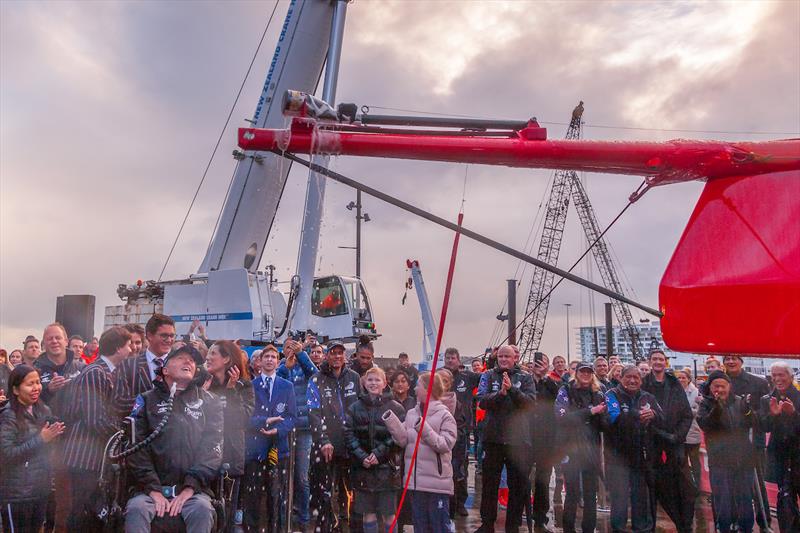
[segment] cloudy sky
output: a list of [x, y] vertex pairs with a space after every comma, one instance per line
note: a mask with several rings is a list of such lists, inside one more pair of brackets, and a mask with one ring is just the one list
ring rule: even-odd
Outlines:
[[[100, 330], [103, 306], [120, 304], [114, 292], [118, 283], [157, 278], [273, 6], [273, 2], [0, 2], [0, 347], [13, 347], [53, 319], [58, 294], [96, 294]], [[534, 116], [545, 122], [551, 138], [561, 137], [573, 106], [585, 100], [585, 138], [665, 140], [678, 137], [732, 140], [759, 140], [800, 136], [800, 2], [770, 2], [389, 2], [358, 0], [348, 8], [338, 99], [377, 107], [519, 120]], [[512, 246], [536, 250], [536, 238], [528, 239], [552, 174], [546, 171], [341, 157], [332, 162], [333, 168], [442, 216], [456, 219], [466, 175], [465, 225]], [[363, 273], [383, 336], [378, 345], [381, 354], [421, 350], [421, 322], [414, 294], [401, 306], [406, 258], [420, 259], [435, 315], [440, 309], [453, 234], [369, 198], [364, 201], [372, 220], [364, 229]], [[692, 183], [654, 189], [632, 207], [608, 235], [627, 286], [640, 301], [656, 307], [658, 282], [703, 185]], [[521, 278], [519, 313], [523, 312], [531, 272], [513, 259], [464, 239], [460, 252], [444, 341], [475, 354], [494, 341], [507, 278]], [[203, 257], [232, 171], [236, 128], [251, 118], [287, 3], [281, 0], [272, 26], [164, 278], [179, 278], [195, 272]], [[353, 274], [354, 256], [348, 249], [354, 238], [353, 214], [343, 208], [355, 194], [339, 184], [329, 185], [318, 272]], [[291, 174], [262, 264], [274, 263], [282, 280], [288, 280], [295, 266], [306, 174], [296, 167]], [[542, 348], [553, 354], [567, 351], [566, 303], [571, 303], [571, 326], [592, 323], [592, 304], [599, 324], [603, 298], [564, 282], [553, 296]], [[616, 216], [640, 181], [632, 177], [590, 174], [584, 179], [602, 226]], [[570, 214], [559, 265], [568, 267], [586, 248], [574, 211]], [[599, 279], [596, 269], [583, 265], [578, 272]]]

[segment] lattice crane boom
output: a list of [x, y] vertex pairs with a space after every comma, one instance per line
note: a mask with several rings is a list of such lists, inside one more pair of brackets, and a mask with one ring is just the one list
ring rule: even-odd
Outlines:
[[[555, 170], [553, 183], [547, 205], [541, 237], [537, 254], [537, 258], [551, 265], [557, 265], [573, 184], [578, 179], [574, 170]], [[533, 275], [524, 317], [530, 315], [523, 323], [520, 329], [519, 346], [522, 353], [527, 356], [539, 348], [544, 329], [551, 291], [554, 283], [554, 274], [541, 268], [535, 268]], [[575, 109], [566, 134], [566, 139], [579, 139], [581, 132], [581, 118], [583, 110], [583, 102]]]
[[[598, 239], [602, 230], [598, 223], [597, 218], [586, 191], [577, 175], [573, 173], [572, 192], [572, 198], [589, 244], [597, 242], [592, 248], [593, 255], [605, 287], [616, 291], [622, 294], [626, 293], [621, 284], [607, 244], [603, 238]], [[638, 360], [642, 355], [642, 349], [637, 329], [629, 306], [621, 302], [613, 301], [612, 306], [618, 323], [625, 332], [631, 344], [631, 349], [634, 359]], [[612, 342], [611, 338], [606, 342]]]

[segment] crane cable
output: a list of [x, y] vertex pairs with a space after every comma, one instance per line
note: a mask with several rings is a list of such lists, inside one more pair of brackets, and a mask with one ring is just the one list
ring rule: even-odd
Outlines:
[[166, 269], [197, 198], [211, 166], [237, 104], [266, 35], [270, 27], [280, 0], [276, 0], [271, 13], [258, 44], [246, 72], [218, 138], [214, 147], [211, 155], [196, 189], [167, 257], [159, 275], [158, 280], [160, 282]]
[[[604, 236], [609, 230], [622, 216], [634, 202], [633, 198], [640, 199], [639, 193], [643, 194], [650, 189], [645, 180], [637, 189], [635, 193], [629, 197], [628, 202], [623, 208], [581, 255], [566, 272], [570, 273], [580, 263], [593, 248]], [[522, 318], [514, 328], [513, 332], [516, 332], [544, 301], [546, 301], [558, 286], [564, 281], [565, 277], [560, 277], [547, 294], [542, 297], [530, 311], [529, 313]], [[510, 340], [508, 335], [498, 344], [501, 345]]]

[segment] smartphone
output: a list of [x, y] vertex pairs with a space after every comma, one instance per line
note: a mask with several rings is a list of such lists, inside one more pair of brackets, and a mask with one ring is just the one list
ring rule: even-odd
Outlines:
[[534, 353], [534, 363], [540, 363], [543, 361], [544, 357], [544, 353], [538, 351]]

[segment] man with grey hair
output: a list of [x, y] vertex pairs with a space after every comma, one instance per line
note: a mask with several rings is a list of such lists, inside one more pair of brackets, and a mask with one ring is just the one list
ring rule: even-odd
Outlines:
[[767, 461], [766, 475], [767, 479], [777, 483], [779, 488], [777, 507], [777, 514], [780, 531], [800, 531], [800, 512], [798, 504], [800, 497], [800, 392], [797, 388], [792, 375], [792, 369], [786, 362], [776, 361], [771, 365], [770, 370], [774, 388], [771, 392], [760, 399], [759, 418], [760, 426], [767, 432], [771, 433], [767, 450]]
[[621, 383], [606, 393], [610, 424], [607, 443], [609, 452], [606, 456], [606, 481], [611, 501], [611, 526], [613, 531], [626, 531], [629, 507], [632, 531], [652, 531], [654, 524], [652, 513], [652, 482], [653, 468], [649, 456], [653, 453], [654, 427], [664, 423], [663, 412], [652, 394], [641, 390], [642, 378], [636, 365], [626, 365], [621, 374]]

